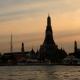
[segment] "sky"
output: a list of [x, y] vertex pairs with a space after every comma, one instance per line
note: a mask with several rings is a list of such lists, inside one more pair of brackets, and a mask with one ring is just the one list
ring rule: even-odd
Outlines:
[[76, 40], [78, 43], [78, 48], [80, 48], [80, 29], [80, 0], [0, 0], [0, 52], [5, 52], [10, 51], [10, 35], [12, 32], [13, 36], [13, 50], [16, 51], [20, 51], [21, 47], [21, 43], [24, 42], [25, 46], [25, 50], [31, 50], [32, 48], [36, 50], [40, 48], [39, 47], [43, 42], [45, 35], [45, 31], [47, 23], [46, 21], [47, 19], [48, 13], [51, 17], [52, 22], [53, 36], [56, 43], [59, 47], [60, 49], [61, 47], [66, 50], [65, 51], [69, 53], [74, 51], [74, 41]]

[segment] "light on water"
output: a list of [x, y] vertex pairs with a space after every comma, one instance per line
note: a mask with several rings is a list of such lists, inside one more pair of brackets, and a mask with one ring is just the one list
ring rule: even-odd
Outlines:
[[78, 66], [3, 66], [5, 67], [1, 66], [0, 69], [0, 80], [80, 80], [80, 67]]

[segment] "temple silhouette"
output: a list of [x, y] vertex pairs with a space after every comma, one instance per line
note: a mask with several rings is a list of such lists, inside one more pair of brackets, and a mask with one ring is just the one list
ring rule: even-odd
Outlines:
[[[60, 49], [58, 49], [58, 47], [55, 42], [54, 40], [52, 28], [51, 23], [51, 18], [48, 14], [47, 20], [47, 24], [45, 34], [45, 38], [43, 43], [40, 47], [39, 51], [39, 55], [41, 60], [44, 61], [47, 59], [51, 61], [51, 62], [55, 62], [58, 61], [59, 58], [63, 58], [61, 56], [62, 54], [64, 58], [66, 56], [66, 52], [64, 50]], [[60, 60], [59, 59], [59, 61], [60, 61]]]
[[11, 52], [5, 52], [7, 53], [0, 54], [0, 65], [20, 65], [35, 64], [65, 64], [70, 65], [74, 64], [72, 65], [76, 64], [75, 65], [79, 64], [80, 66], [80, 49], [77, 48], [77, 41], [74, 42], [74, 52], [72, 53], [67, 54], [64, 49], [61, 48], [60, 50], [54, 40], [53, 32], [51, 22], [51, 18], [48, 14], [47, 20], [47, 24], [45, 32], [45, 37], [43, 42], [40, 46], [39, 50], [36, 51], [36, 53], [32, 47], [32, 50], [30, 51], [26, 51], [25, 49], [24, 42], [21, 43], [21, 51], [19, 52], [14, 52], [13, 49], [13, 42], [12, 44], [13, 38], [11, 33], [10, 51]]

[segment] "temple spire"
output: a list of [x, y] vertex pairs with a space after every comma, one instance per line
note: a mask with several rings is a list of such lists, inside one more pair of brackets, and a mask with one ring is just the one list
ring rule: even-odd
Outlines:
[[14, 51], [13, 50], [13, 37], [11, 32], [11, 36], [10, 47], [10, 52]]
[[24, 43], [22, 41], [22, 44], [21, 51], [24, 52]]
[[47, 26], [51, 26], [51, 19], [49, 13], [48, 15], [47, 22]]
[[55, 57], [53, 56], [56, 56], [58, 48], [53, 38], [53, 33], [51, 23], [51, 18], [48, 14], [47, 20], [47, 24], [45, 32], [45, 38], [43, 43], [40, 47], [39, 54], [41, 55], [39, 55], [41, 60], [45, 61], [45, 59], [49, 59], [53, 60], [54, 59], [55, 61]]
[[76, 54], [77, 50], [77, 41], [75, 41], [74, 44], [74, 51]]
[[51, 18], [48, 14], [47, 20], [47, 24], [45, 34], [44, 44], [43, 42], [44, 45], [48, 44], [53, 46], [54, 45], [55, 45], [53, 38], [53, 33], [51, 23]]

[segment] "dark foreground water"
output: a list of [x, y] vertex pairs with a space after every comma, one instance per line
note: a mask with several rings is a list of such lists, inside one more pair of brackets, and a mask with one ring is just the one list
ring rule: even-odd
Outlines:
[[8, 66], [10, 67], [6, 66], [1, 66], [0, 69], [0, 80], [80, 80], [80, 67], [78, 66]]

